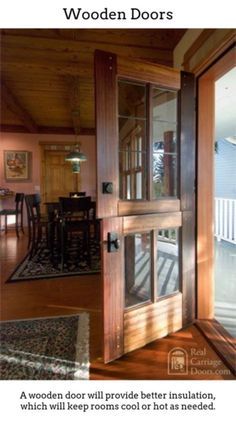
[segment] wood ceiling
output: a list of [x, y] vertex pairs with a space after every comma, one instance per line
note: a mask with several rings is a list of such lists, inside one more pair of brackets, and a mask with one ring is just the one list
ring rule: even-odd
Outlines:
[[185, 33], [186, 29], [139, 29], [128, 29], [124, 30], [114, 29], [102, 29], [98, 30], [86, 29], [20, 29], [8, 30], [1, 30], [1, 131], [21, 131], [35, 133], [73, 133], [78, 130], [82, 133], [93, 133], [95, 128], [93, 58], [95, 49], [101, 49], [133, 58], [141, 59], [169, 66], [173, 65], [173, 49]]

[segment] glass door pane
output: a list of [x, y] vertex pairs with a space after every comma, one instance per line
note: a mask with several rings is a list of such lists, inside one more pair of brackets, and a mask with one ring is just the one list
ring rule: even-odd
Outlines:
[[120, 80], [118, 84], [118, 98], [119, 102], [118, 106], [119, 128], [119, 164], [120, 186], [120, 199], [127, 200], [131, 200], [146, 199], [147, 194], [146, 181], [146, 155], [147, 141], [146, 137], [147, 123], [146, 98], [146, 85], [133, 82]]
[[125, 307], [128, 308], [151, 300], [151, 236], [149, 232], [145, 233], [138, 233], [125, 236]]
[[179, 271], [179, 233], [178, 229], [172, 228], [167, 229], [163, 229], [158, 231], [157, 236], [157, 266], [156, 264], [157, 272], [157, 284], [156, 293], [157, 297], [161, 297], [169, 295], [180, 290]]
[[153, 199], [169, 196], [173, 197], [177, 197], [177, 113], [177, 92], [173, 91], [164, 90], [157, 88], [152, 88], [152, 137], [153, 159], [153, 170], [152, 191]]

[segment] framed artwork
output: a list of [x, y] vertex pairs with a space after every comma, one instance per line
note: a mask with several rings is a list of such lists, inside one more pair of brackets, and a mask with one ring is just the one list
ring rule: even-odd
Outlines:
[[29, 171], [29, 162], [30, 152], [26, 151], [22, 151], [14, 150], [12, 151], [4, 151], [4, 161], [5, 177], [6, 181], [24, 181], [29, 180], [30, 176]]

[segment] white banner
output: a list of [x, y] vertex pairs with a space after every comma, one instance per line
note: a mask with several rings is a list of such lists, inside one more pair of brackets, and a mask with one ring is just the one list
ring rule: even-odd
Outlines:
[[0, 27], [5, 28], [122, 28], [222, 28], [235, 28], [235, 0], [224, 0], [224, 2], [200, 0], [196, 1], [180, 0], [169, 0], [151, 1], [135, 0], [131, 1], [125, 0], [121, 0], [117, 2], [112, 1], [78, 0], [42, 0], [38, 1], [26, 0], [9, 0], [5, 1], [1, 1], [0, 12]]
[[2, 418], [19, 422], [45, 421], [89, 421], [94, 420], [99, 421], [126, 420], [130, 418], [143, 422], [144, 418], [150, 422], [159, 420], [164, 421], [172, 420], [176, 421], [189, 420], [199, 422], [199, 420], [210, 421], [225, 419], [227, 408], [227, 415], [234, 415], [235, 389], [235, 381], [176, 381], [108, 381], [104, 382], [92, 381], [75, 381], [71, 382], [51, 381], [17, 381], [0, 382], [1, 412]]

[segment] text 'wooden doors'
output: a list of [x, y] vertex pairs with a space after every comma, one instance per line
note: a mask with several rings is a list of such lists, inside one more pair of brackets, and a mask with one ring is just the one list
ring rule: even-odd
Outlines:
[[104, 352], [104, 361], [108, 362], [148, 343], [180, 329], [193, 321], [195, 314], [195, 198], [194, 190], [195, 170], [194, 80], [193, 75], [150, 63], [135, 61], [102, 51], [95, 51], [96, 128], [97, 142], [97, 216], [103, 220], [101, 226], [103, 294]]

